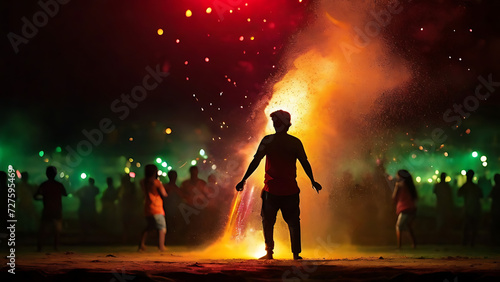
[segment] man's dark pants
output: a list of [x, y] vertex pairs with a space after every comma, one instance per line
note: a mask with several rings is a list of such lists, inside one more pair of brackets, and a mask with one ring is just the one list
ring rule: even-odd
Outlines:
[[289, 228], [292, 253], [297, 254], [301, 253], [300, 215], [299, 202], [299, 193], [283, 196], [273, 195], [266, 191], [262, 191], [262, 207], [261, 212], [266, 249], [268, 252], [272, 252], [274, 248], [273, 232], [278, 210], [281, 210], [282, 215]]

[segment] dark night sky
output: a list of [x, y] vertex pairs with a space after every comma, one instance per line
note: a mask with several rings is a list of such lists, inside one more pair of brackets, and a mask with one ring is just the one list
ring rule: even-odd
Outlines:
[[[214, 1], [162, 1], [74, 0], [60, 7], [59, 11], [28, 43], [19, 45], [19, 53], [15, 54], [6, 35], [10, 32], [21, 34], [23, 15], [30, 19], [40, 8], [36, 1], [6, 0], [2, 5], [3, 58], [2, 63], [2, 101], [0, 105], [1, 135], [18, 134], [30, 144], [53, 146], [75, 142], [81, 138], [81, 130], [95, 128], [102, 118], [110, 117], [120, 129], [140, 126], [155, 121], [166, 126], [184, 122], [192, 127], [207, 127], [213, 136], [224, 134], [236, 134], [235, 131], [220, 132], [220, 123], [225, 122], [235, 129], [243, 124], [255, 103], [262, 99], [270, 77], [280, 75], [280, 60], [294, 39], [294, 35], [315, 18], [314, 2], [249, 0], [250, 5], [232, 14], [225, 12], [221, 22], [216, 12], [207, 15], [205, 11]], [[416, 121], [426, 115], [429, 121], [438, 119], [443, 107], [449, 107], [450, 100], [461, 101], [477, 83], [477, 76], [499, 73], [500, 25], [497, 19], [500, 13], [499, 1], [444, 1], [415, 1], [384, 31], [384, 36], [393, 50], [413, 63], [412, 69], [421, 80], [414, 82], [404, 100], [398, 100], [396, 93], [387, 96], [391, 104], [384, 101], [380, 113], [388, 124], [399, 125]], [[123, 122], [110, 109], [111, 102], [141, 83], [147, 65], [154, 68], [159, 64], [171, 73]], [[497, 107], [499, 99], [494, 96], [483, 110], [488, 112]], [[193, 16], [188, 18], [184, 15], [187, 9], [193, 10]], [[399, 114], [402, 108], [407, 113], [405, 121]], [[165, 31], [162, 36], [157, 35], [158, 27]], [[424, 27], [424, 31], [418, 34], [419, 27]], [[450, 54], [454, 60], [447, 59]]]
[[[5, 121], [17, 113], [30, 123], [40, 128], [39, 142], [72, 142], [82, 129], [94, 126], [104, 117], [117, 118], [110, 108], [111, 103], [123, 93], [129, 93], [135, 85], [140, 84], [146, 72], [144, 67], [159, 65], [168, 69], [171, 75], [140, 104], [124, 122], [132, 123], [138, 121], [158, 121], [167, 124], [173, 120], [185, 120], [196, 125], [214, 119], [214, 128], [236, 109], [249, 106], [252, 99], [256, 99], [264, 81], [273, 71], [272, 65], [278, 62], [280, 49], [301, 22], [305, 12], [304, 4], [285, 5], [285, 1], [277, 1], [261, 10], [256, 8], [240, 11], [239, 17], [232, 17], [226, 11], [224, 20], [219, 23], [216, 11], [209, 15], [205, 13], [206, 5], [196, 1], [85, 1], [72, 1], [60, 7], [59, 12], [26, 44], [21, 44], [17, 56], [9, 45], [4, 49], [5, 59], [3, 76], [6, 93], [2, 106], [2, 116]], [[5, 12], [7, 25], [6, 31], [21, 34], [23, 16], [32, 17], [40, 8], [35, 1], [8, 1]], [[195, 15], [190, 18], [185, 17], [185, 12], [189, 7]], [[271, 27], [272, 23], [285, 17], [286, 21]], [[157, 34], [157, 28], [165, 29], [162, 37]], [[246, 42], [239, 41], [240, 35], [246, 36]], [[259, 39], [253, 41], [247, 40], [251, 35]], [[247, 17], [252, 17], [254, 22], [246, 22]], [[198, 103], [192, 95], [197, 93]], [[205, 63], [205, 57], [209, 57], [210, 61]], [[269, 22], [263, 23], [264, 17]]]

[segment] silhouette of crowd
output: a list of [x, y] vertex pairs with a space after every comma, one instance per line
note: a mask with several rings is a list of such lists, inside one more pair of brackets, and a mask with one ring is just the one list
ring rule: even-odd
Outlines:
[[[40, 251], [50, 235], [53, 239], [53, 247], [57, 250], [62, 233], [67, 237], [78, 238], [79, 243], [92, 244], [104, 237], [109, 239], [101, 243], [130, 244], [140, 242], [139, 248], [144, 248], [150, 230], [159, 229], [158, 236], [163, 237], [159, 242], [159, 249], [163, 245], [187, 245], [207, 243], [219, 236], [226, 220], [233, 191], [228, 187], [221, 187], [214, 174], [208, 176], [206, 180], [199, 178], [199, 169], [195, 166], [189, 167], [189, 177], [178, 184], [178, 176], [175, 170], [168, 171], [168, 182], [162, 183], [157, 179], [156, 170], [148, 176], [156, 180], [155, 189], [161, 186], [165, 193], [151, 191], [152, 184], [141, 184], [139, 188], [129, 174], [124, 174], [117, 185], [112, 177], [106, 177], [106, 187], [102, 189], [96, 186], [94, 178], [88, 178], [88, 184], [69, 194], [63, 184], [56, 180], [57, 169], [50, 165], [46, 170], [47, 180], [39, 185], [31, 184], [28, 172], [22, 172], [17, 184], [16, 205], [18, 219], [24, 226], [23, 232], [37, 234], [37, 247]], [[435, 183], [415, 183], [410, 171], [399, 170], [394, 178], [386, 174], [386, 170], [382, 164], [377, 166], [374, 173], [367, 173], [357, 182], [350, 172], [345, 172], [337, 181], [338, 185], [330, 195], [336, 227], [345, 231], [354, 243], [377, 244], [374, 238], [394, 238], [385, 231], [396, 228], [397, 246], [401, 246], [407, 233], [413, 246], [417, 246], [417, 238], [423, 242], [447, 244], [459, 241], [464, 245], [474, 246], [480, 233], [482, 243], [489, 242], [494, 245], [500, 245], [500, 173], [489, 180], [483, 176], [476, 178], [473, 170], [466, 171], [464, 184], [458, 185], [457, 180], [451, 182], [447, 173], [442, 172]], [[436, 205], [431, 209], [434, 226], [429, 225], [429, 208], [424, 215], [419, 202], [420, 191], [424, 185], [430, 186]], [[78, 221], [71, 223], [67, 221], [63, 197], [78, 198]], [[7, 174], [0, 171], [0, 188], [3, 197], [7, 188]], [[422, 230], [434, 234], [434, 238], [421, 238]], [[154, 218], [156, 213], [164, 216], [164, 230], [160, 221]], [[147, 212], [148, 205], [156, 204], [159, 209]], [[154, 183], [145, 179], [141, 183]], [[41, 212], [37, 205], [44, 205]], [[6, 221], [2, 219], [2, 231]], [[99, 200], [101, 209], [96, 209]], [[365, 236], [368, 232], [374, 236]]]
[[[129, 174], [124, 174], [120, 180], [120, 184], [116, 186], [113, 177], [106, 177], [106, 188], [102, 189], [96, 185], [96, 180], [92, 177], [87, 178], [88, 184], [69, 193], [61, 181], [57, 181], [59, 175], [56, 167], [48, 166], [45, 173], [47, 180], [39, 185], [30, 184], [28, 172], [22, 172], [16, 184], [16, 207], [19, 231], [24, 234], [38, 234], [36, 240], [37, 250], [41, 252], [49, 237], [53, 238], [53, 249], [58, 250], [62, 235], [73, 243], [89, 245], [98, 243], [127, 244], [142, 242], [138, 245], [143, 251], [151, 230], [159, 229], [159, 247], [162, 251], [165, 242], [170, 245], [193, 245], [206, 243], [217, 237], [222, 229], [231, 198], [220, 186], [214, 173], [208, 176], [208, 182], [199, 178], [198, 166], [189, 167], [190, 177], [177, 186], [177, 173], [174, 169], [168, 172], [168, 182], [164, 183], [160, 182], [155, 164], [146, 165], [145, 179], [139, 181], [139, 187]], [[7, 196], [7, 174], [0, 170], [0, 189], [2, 196]], [[73, 209], [73, 205], [65, 204], [68, 198], [73, 198], [72, 203], [77, 203], [76, 221], [67, 214]], [[6, 213], [2, 213], [1, 227], [4, 231], [7, 220]], [[99, 200], [101, 209], [97, 209]]]
[[[351, 172], [345, 171], [342, 176], [337, 179], [338, 184], [330, 199], [333, 219], [340, 230], [347, 230], [350, 242], [361, 244], [390, 244], [394, 235], [390, 236], [387, 226], [392, 225], [396, 232], [396, 245], [400, 247], [407, 236], [412, 246], [416, 247], [418, 239], [428, 244], [456, 244], [461, 243], [465, 246], [474, 246], [480, 237], [481, 244], [500, 245], [500, 174], [495, 174], [492, 180], [484, 176], [476, 177], [474, 170], [458, 173], [453, 178], [443, 171], [433, 184], [426, 180], [421, 183], [414, 182], [415, 178], [408, 170], [399, 170], [395, 176], [388, 175], [382, 162], [371, 172], [366, 172], [356, 179]], [[490, 185], [493, 179], [494, 185]], [[338, 240], [344, 239], [339, 236]]]

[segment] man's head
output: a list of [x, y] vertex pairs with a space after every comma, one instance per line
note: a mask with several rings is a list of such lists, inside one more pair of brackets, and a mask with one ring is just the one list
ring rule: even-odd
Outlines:
[[56, 167], [52, 166], [48, 166], [46, 169], [46, 174], [47, 178], [51, 180], [55, 179], [56, 174], [57, 176], [57, 171]]
[[271, 117], [273, 121], [273, 125], [277, 133], [280, 132], [287, 132], [289, 128], [291, 125], [291, 117], [290, 113], [287, 112], [282, 110], [278, 110], [270, 114], [270, 118]]
[[145, 166], [145, 178], [148, 179], [156, 179], [158, 170], [155, 164], [149, 164]]
[[447, 174], [444, 172], [442, 172], [440, 178], [441, 182], [444, 183], [446, 182], [446, 178]]
[[89, 178], [89, 180], [88, 180], [90, 185], [93, 186], [95, 183], [95, 179], [93, 178]]
[[467, 180], [469, 182], [471, 182], [473, 180], [474, 174], [475, 174], [473, 170], [468, 170], [466, 174]]
[[168, 177], [170, 181], [171, 182], [175, 183], [177, 179], [177, 172], [174, 170], [170, 170], [168, 173]]
[[27, 181], [28, 183], [29, 176], [28, 172], [22, 172], [21, 175], [21, 181], [26, 183]]
[[198, 167], [196, 166], [191, 166], [189, 170], [191, 177], [192, 178], [197, 178], [198, 176]]
[[111, 187], [112, 185], [113, 187], [113, 179], [111, 177], [107, 177], [106, 181], [107, 185]]

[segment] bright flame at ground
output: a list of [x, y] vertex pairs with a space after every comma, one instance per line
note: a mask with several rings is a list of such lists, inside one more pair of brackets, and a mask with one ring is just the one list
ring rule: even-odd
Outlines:
[[[197, 252], [196, 256], [215, 258], [231, 258], [254, 259], [262, 257], [266, 254], [264, 239], [261, 226], [256, 229], [248, 227], [248, 224], [252, 201], [257, 200], [260, 191], [253, 186], [246, 188], [243, 192], [239, 192], [235, 194], [231, 207], [229, 217], [224, 234], [219, 240], [201, 253]], [[291, 258], [291, 254], [289, 250], [289, 246], [285, 246], [279, 242], [275, 242], [275, 258]]]

